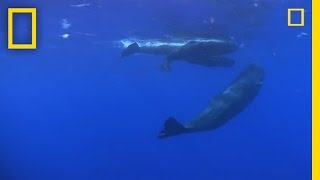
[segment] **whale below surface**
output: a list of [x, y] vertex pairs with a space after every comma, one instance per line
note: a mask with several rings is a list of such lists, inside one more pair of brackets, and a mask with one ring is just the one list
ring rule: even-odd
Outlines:
[[138, 53], [143, 54], [164, 55], [165, 59], [161, 66], [162, 69], [167, 71], [171, 69], [170, 65], [174, 61], [178, 60], [188, 62], [194, 64], [210, 67], [214, 66], [221, 67], [230, 67], [234, 65], [234, 60], [224, 55], [234, 52], [238, 49], [238, 44], [234, 41], [218, 39], [205, 39], [196, 38], [192, 39], [167, 39], [163, 40], [153, 39], [124, 39], [117, 42], [118, 46], [124, 49], [121, 55], [122, 58]]
[[134, 43], [136, 43], [141, 47], [159, 47], [165, 45], [167, 45], [173, 47], [180, 47], [185, 45], [189, 42], [191, 41], [202, 42], [214, 42], [219, 43], [225, 42], [225, 40], [217, 39], [208, 39], [200, 38], [186, 39], [182, 38], [164, 39], [145, 39], [133, 38], [130, 38], [126, 39], [122, 39], [115, 42], [115, 44], [117, 47], [125, 49], [126, 48], [130, 45]]
[[[159, 39], [132, 39], [123, 39], [115, 42], [116, 46], [117, 46], [123, 49], [122, 58], [136, 53], [154, 54], [161, 55], [165, 55], [169, 56], [173, 53], [177, 54], [180, 50], [188, 51], [192, 50], [197, 52], [192, 53], [200, 53], [207, 54], [211, 56], [215, 56], [224, 54], [229, 53], [235, 51], [238, 47], [237, 43], [229, 40], [215, 39], [204, 39], [200, 38], [186, 39], [163, 39], [165, 40]], [[216, 50], [214, 51], [205, 51], [207, 50]], [[200, 49], [202, 52], [198, 52]]]
[[260, 67], [254, 64], [252, 64], [247, 66], [235, 80], [231, 84], [227, 89], [215, 96], [210, 104], [196, 117], [192, 119], [188, 122], [184, 124], [179, 123], [175, 118], [171, 117], [166, 120], [164, 124], [164, 128], [159, 134], [158, 138], [165, 138], [170, 137], [181, 134], [212, 130], [217, 128], [223, 125], [232, 118], [245, 109], [252, 100], [256, 97], [260, 90], [263, 84], [264, 78], [264, 70]]

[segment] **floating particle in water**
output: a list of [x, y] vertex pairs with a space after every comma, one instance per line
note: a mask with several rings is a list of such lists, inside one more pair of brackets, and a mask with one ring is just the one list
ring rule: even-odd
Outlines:
[[83, 32], [77, 32], [75, 33], [80, 35], [87, 36], [96, 36], [96, 34], [89, 33]]
[[310, 34], [303, 32], [299, 33], [297, 36], [297, 38], [300, 38], [304, 36], [308, 36]]
[[215, 23], [215, 18], [213, 17], [210, 18], [210, 22], [211, 24]]
[[62, 19], [61, 24], [62, 29], [68, 29], [72, 26], [71, 25], [68, 21], [67, 19]]
[[88, 3], [81, 3], [83, 4], [77, 4], [71, 5], [69, 6], [75, 8], [88, 7], [92, 5]]
[[70, 37], [70, 34], [64, 34], [60, 36], [64, 39], [66, 39]]

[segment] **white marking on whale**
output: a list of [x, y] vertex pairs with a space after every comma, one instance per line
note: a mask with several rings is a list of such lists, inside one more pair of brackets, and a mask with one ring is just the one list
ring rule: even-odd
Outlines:
[[172, 39], [168, 40], [150, 39], [138, 39], [130, 38], [126, 39], [123, 39], [115, 42], [118, 44], [119, 48], [126, 48], [130, 45], [134, 43], [136, 43], [141, 47], [157, 47], [165, 45], [171, 46], [175, 46], [180, 47], [185, 45], [191, 41], [202, 42], [218, 42], [216, 43], [222, 42], [220, 43], [225, 42], [225, 41], [217, 39], [205, 39], [199, 38], [191, 39], [185, 40], [187, 39]]

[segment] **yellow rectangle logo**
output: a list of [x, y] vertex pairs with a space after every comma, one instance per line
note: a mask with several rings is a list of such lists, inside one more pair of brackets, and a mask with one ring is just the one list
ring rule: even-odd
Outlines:
[[[302, 8], [289, 8], [288, 11], [288, 26], [304, 26], [305, 22], [304, 21], [305, 18], [304, 17], [305, 10]], [[300, 22], [301, 23], [292, 23], [292, 12], [300, 12], [301, 17]]]
[[[36, 8], [9, 8], [8, 11], [8, 49], [36, 49], [37, 32], [37, 28], [36, 23], [37, 25], [36, 19], [37, 21], [37, 17], [36, 12], [37, 14]], [[15, 13], [31, 13], [32, 19], [32, 39], [31, 44], [14, 44], [13, 41], [13, 14]]]

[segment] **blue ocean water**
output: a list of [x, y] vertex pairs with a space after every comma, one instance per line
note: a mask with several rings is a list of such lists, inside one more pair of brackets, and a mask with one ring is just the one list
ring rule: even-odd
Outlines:
[[[143, 180], [212, 180], [249, 180], [259, 179], [264, 180], [277, 179], [304, 180], [311, 179], [311, 1], [241, 0], [236, 1], [200, 0], [166, 0], [158, 1], [136, 0], [68, 0], [64, 1], [9, 0], [0, 2], [0, 40], [0, 180], [122, 180], [126, 179]], [[204, 37], [208, 38], [231, 37], [242, 45], [232, 56], [237, 61], [233, 68], [204, 67], [176, 61], [172, 66], [172, 72], [161, 72], [160, 65], [164, 57], [149, 55], [135, 55], [125, 59], [120, 58], [121, 50], [116, 43], [120, 40], [134, 37], [143, 39], [173, 37]], [[194, 117], [206, 107], [214, 95], [224, 90], [248, 63], [255, 63], [265, 68], [266, 76], [265, 81], [260, 93], [246, 109], [222, 127], [211, 131], [177, 136], [166, 139], [157, 139], [158, 134], [166, 118], [173, 116], [183, 123]], [[38, 50], [7, 50], [7, 7], [37, 7], [38, 15]], [[305, 27], [287, 27], [287, 8], [302, 7], [306, 10]], [[26, 27], [14, 31], [17, 36], [30, 33], [30, 27], [26, 24], [22, 24]]]

